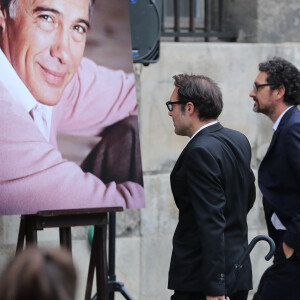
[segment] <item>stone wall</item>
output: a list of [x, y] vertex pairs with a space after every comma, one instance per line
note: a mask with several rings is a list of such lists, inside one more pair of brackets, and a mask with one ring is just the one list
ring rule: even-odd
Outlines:
[[224, 30], [237, 33], [238, 41], [243, 42], [256, 42], [257, 40], [257, 5], [258, 0], [251, 0], [253, 1], [245, 0], [224, 0]]
[[297, 0], [284, 1], [276, 0], [258, 0], [258, 5], [257, 12], [258, 16], [257, 31], [257, 42], [269, 42], [273, 43], [292, 42], [299, 42], [299, 29], [300, 21], [299, 17], [300, 13], [300, 2]]
[[299, 36], [298, 32], [299, 24], [300, 2], [297, 0], [284, 1], [278, 0], [255, 0], [251, 1], [247, 0], [224, 0], [224, 13], [225, 11], [224, 26], [225, 30], [230, 31], [237, 32], [239, 42], [277, 43], [288, 42], [299, 42]]
[[[147, 208], [139, 211], [131, 211], [118, 214], [118, 231], [116, 261], [116, 269], [117, 279], [125, 283], [125, 287], [136, 300], [165, 300], [172, 294], [167, 289], [168, 269], [172, 247], [171, 240], [177, 221], [178, 212], [173, 201], [169, 181], [169, 175], [176, 160], [187, 141], [187, 138], [176, 136], [165, 103], [169, 98], [173, 88], [172, 75], [185, 72], [206, 75], [213, 78], [221, 87], [224, 97], [224, 110], [219, 121], [225, 126], [242, 131], [249, 139], [253, 152], [252, 167], [256, 174], [258, 166], [266, 151], [272, 135], [271, 123], [265, 116], [252, 113], [252, 101], [248, 96], [258, 71], [257, 66], [259, 62], [275, 55], [284, 57], [300, 67], [300, 44], [245, 44], [211, 43], [162, 43], [159, 63], [148, 66], [135, 65], [139, 106], [139, 119]], [[90, 249], [87, 239], [87, 227], [81, 227], [73, 231], [73, 252], [79, 276], [78, 299], [83, 299]], [[8, 258], [13, 256], [17, 238], [19, 216], [0, 216], [0, 272]], [[266, 233], [261, 201], [261, 194], [257, 190], [257, 200], [248, 218], [250, 239], [258, 234]], [[251, 255], [253, 265], [254, 289], [256, 289], [261, 274], [269, 263], [264, 262], [264, 257], [268, 250], [267, 243], [260, 243]], [[58, 232], [54, 229], [39, 233], [39, 239], [44, 246], [58, 245]], [[116, 300], [125, 299], [118, 294]]]

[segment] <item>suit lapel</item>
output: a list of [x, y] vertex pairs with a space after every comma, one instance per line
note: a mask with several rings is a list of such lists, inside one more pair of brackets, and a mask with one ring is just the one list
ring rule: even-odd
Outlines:
[[290, 117], [297, 109], [296, 107], [291, 107], [293, 108], [289, 109], [282, 118], [278, 126], [278, 127], [274, 133], [270, 144], [266, 154], [265, 157], [268, 155], [273, 148], [278, 137], [280, 133], [286, 122]]
[[191, 139], [181, 153], [175, 164], [173, 169], [171, 173], [171, 178], [172, 180], [172, 176], [176, 173], [176, 171], [181, 164], [183, 158], [185, 153], [189, 150], [188, 149], [192, 147], [192, 146], [197, 140], [200, 136], [206, 135], [213, 132], [217, 131], [223, 128], [223, 127], [219, 122], [215, 124], [207, 127], [202, 130], [195, 135], [192, 140]]
[[271, 142], [267, 151], [265, 157], [269, 154], [275, 144], [276, 141], [279, 134], [280, 130], [278, 127], [277, 129], [273, 134]]

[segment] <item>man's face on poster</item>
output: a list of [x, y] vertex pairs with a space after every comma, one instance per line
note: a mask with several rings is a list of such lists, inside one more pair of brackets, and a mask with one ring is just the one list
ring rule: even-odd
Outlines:
[[20, 77], [38, 102], [49, 105], [54, 105], [58, 103], [66, 86], [70, 81], [77, 70], [83, 55], [86, 39], [86, 35], [89, 25], [89, 0], [12, 0], [13, 3], [8, 10], [1, 13], [0, 18], [0, 43], [2, 50]]

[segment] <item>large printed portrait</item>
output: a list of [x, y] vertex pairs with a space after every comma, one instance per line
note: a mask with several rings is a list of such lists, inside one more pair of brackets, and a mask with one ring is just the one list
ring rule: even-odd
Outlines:
[[0, 141], [0, 215], [23, 214], [32, 214], [45, 210], [122, 206], [131, 209], [145, 207], [138, 126], [137, 105], [131, 51], [131, 41], [128, 6], [128, 2], [121, 0], [106, 1], [100, 0], [0, 0], [1, 9], [0, 20], [0, 114], [1, 118]]

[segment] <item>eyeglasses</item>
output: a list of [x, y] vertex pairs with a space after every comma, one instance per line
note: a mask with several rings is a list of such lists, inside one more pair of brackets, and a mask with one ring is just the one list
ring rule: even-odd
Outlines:
[[173, 101], [175, 102], [168, 101], [167, 103], [166, 101], [166, 105], [169, 111], [172, 111], [173, 109], [173, 105], [176, 104], [185, 104], [188, 102], [178, 101]]
[[254, 83], [253, 86], [253, 90], [257, 92], [260, 87], [269, 86], [273, 86], [277, 84], [272, 83], [268, 83], [260, 84]]

